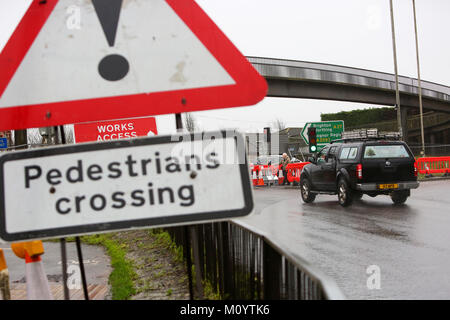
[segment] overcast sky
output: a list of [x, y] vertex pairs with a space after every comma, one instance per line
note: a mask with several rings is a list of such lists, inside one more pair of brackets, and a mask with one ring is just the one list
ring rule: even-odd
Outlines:
[[[335, 64], [394, 73], [391, 31], [389, 9], [389, 0], [249, 0], [196, 0], [199, 4], [232, 41], [244, 55], [289, 59]], [[207, 130], [221, 128], [238, 128], [243, 131], [260, 130], [277, 119], [284, 121], [287, 126], [300, 126], [309, 121], [319, 121], [321, 113], [337, 112], [372, 106], [346, 102], [293, 99], [266, 98], [256, 106], [193, 113], [200, 128]], [[447, 38], [450, 30], [450, 0], [416, 0], [416, 5], [419, 35], [419, 44], [422, 79], [450, 86], [450, 43]], [[399, 74], [412, 77], [417, 76], [412, 4], [412, 0], [394, 0], [394, 8]], [[31, 0], [0, 0], [0, 49], [3, 47]], [[174, 128], [174, 115], [158, 117], [158, 129], [160, 133], [171, 133]]]

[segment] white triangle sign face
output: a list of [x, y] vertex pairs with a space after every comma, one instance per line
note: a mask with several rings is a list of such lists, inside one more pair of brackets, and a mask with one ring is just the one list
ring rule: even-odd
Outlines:
[[124, 118], [231, 107], [255, 104], [263, 98], [267, 91], [267, 83], [193, 0], [48, 0], [44, 2], [34, 0], [0, 55], [0, 130], [16, 129], [57, 125], [61, 124]]

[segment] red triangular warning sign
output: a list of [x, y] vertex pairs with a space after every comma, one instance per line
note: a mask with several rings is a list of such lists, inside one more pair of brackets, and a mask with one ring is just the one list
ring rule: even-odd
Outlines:
[[115, 0], [111, 2], [102, 0], [81, 1], [69, 0], [34, 0], [0, 55], [0, 130], [52, 126], [61, 124], [126, 118], [250, 105], [257, 104], [267, 93], [267, 83], [206, 14], [193, 0], [141, 0], [129, 1]]

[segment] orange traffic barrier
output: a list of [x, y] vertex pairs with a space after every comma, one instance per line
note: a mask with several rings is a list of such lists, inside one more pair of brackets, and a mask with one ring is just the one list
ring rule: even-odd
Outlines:
[[10, 300], [11, 298], [9, 280], [9, 273], [3, 251], [4, 250], [0, 248], [0, 299], [6, 300]]
[[295, 182], [299, 183], [300, 182], [300, 178], [301, 172], [304, 166], [310, 163], [311, 162], [303, 162], [299, 163], [291, 163], [286, 166], [287, 172], [287, 178], [289, 182]]
[[14, 253], [20, 258], [25, 259], [26, 267], [26, 275], [27, 299], [30, 300], [54, 300], [53, 299], [47, 277], [45, 273], [42, 261], [40, 256], [45, 253], [42, 241], [31, 241], [27, 242], [23, 242], [10, 244]]
[[417, 159], [415, 165], [417, 169], [418, 173], [423, 174], [429, 176], [433, 174], [441, 174], [450, 175], [450, 156], [445, 157], [425, 157]]
[[274, 181], [278, 180], [278, 184], [281, 185], [286, 178], [289, 183], [294, 182], [300, 183], [300, 179], [301, 171], [305, 165], [309, 164], [309, 162], [304, 162], [300, 163], [291, 163], [286, 166], [287, 175], [285, 177], [283, 174], [282, 165], [257, 165], [253, 167], [252, 175], [253, 177], [253, 186], [264, 186], [264, 176], [265, 176], [269, 185], [271, 185]]
[[268, 184], [269, 186], [273, 184], [275, 180], [278, 180], [277, 175], [277, 167], [273, 165], [269, 165], [266, 170], [267, 174], [267, 178]]

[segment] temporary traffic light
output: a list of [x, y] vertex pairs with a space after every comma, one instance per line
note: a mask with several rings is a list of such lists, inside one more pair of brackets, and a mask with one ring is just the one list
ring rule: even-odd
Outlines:
[[308, 130], [309, 149], [309, 152], [312, 153], [317, 152], [317, 145], [316, 128], [314, 127], [309, 127]]

